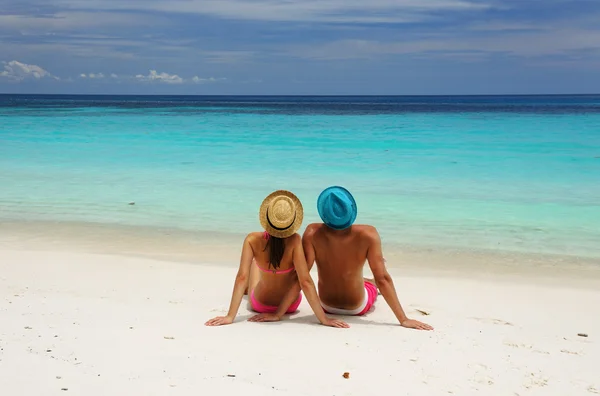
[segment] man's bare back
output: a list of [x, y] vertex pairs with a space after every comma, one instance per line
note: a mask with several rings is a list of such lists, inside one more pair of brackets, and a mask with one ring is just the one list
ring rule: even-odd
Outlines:
[[[362, 225], [355, 225], [345, 230], [333, 230], [325, 225], [316, 223], [308, 226], [303, 237], [305, 251], [310, 250], [314, 251], [314, 258], [307, 258], [310, 266], [313, 261], [317, 263], [318, 277], [318, 291], [321, 301], [329, 306], [350, 310], [357, 308], [363, 301], [365, 291], [364, 287], [363, 268], [367, 260], [367, 254], [377, 232], [372, 226]], [[311, 244], [314, 249], [307, 249], [307, 244]]]

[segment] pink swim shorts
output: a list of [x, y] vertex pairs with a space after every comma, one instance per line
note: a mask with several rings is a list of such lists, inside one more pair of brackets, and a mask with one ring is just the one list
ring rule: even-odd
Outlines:
[[364, 283], [365, 293], [365, 297], [362, 304], [358, 308], [351, 310], [343, 309], [332, 307], [326, 305], [321, 302], [321, 304], [325, 312], [332, 314], [352, 316], [361, 316], [366, 314], [373, 306], [376, 301], [378, 294], [377, 287], [373, 284], [369, 282], [365, 281]]

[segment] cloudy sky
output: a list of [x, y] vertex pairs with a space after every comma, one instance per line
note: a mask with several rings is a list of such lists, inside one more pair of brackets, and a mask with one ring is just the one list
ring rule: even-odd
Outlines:
[[564, 0], [146, 0], [0, 0], [0, 92], [78, 93], [235, 94], [491, 94], [514, 93], [600, 93], [600, 1]]

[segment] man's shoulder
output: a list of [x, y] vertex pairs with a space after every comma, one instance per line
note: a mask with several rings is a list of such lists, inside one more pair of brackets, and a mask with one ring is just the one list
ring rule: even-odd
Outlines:
[[308, 225], [307, 226], [303, 234], [303, 237], [311, 237], [318, 231], [324, 227], [324, 223], [312, 223]]
[[361, 224], [357, 225], [354, 225], [352, 230], [360, 236], [358, 237], [371, 241], [379, 239], [379, 234], [377, 228], [371, 225]]
[[357, 232], [361, 233], [362, 234], [369, 235], [378, 234], [377, 228], [374, 226], [366, 224], [359, 224], [357, 225], [353, 225], [353, 229]]

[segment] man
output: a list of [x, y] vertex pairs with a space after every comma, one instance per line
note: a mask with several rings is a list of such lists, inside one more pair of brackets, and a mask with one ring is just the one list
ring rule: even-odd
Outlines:
[[[391, 309], [401, 326], [421, 330], [434, 330], [429, 325], [407, 317], [397, 296], [393, 281], [385, 266], [379, 235], [375, 227], [367, 225], [354, 225], [357, 213], [356, 203], [349, 191], [342, 187], [335, 186], [324, 189], [317, 201], [317, 208], [323, 223], [308, 225], [302, 238], [307, 263], [310, 269], [315, 261], [319, 275], [318, 287], [321, 304], [326, 312], [333, 314], [362, 316], [369, 311], [377, 299], [377, 288]], [[374, 280], [363, 278], [363, 268], [366, 260], [369, 264]]]
[[[422, 330], [434, 330], [431, 326], [416, 320], [408, 319], [398, 299], [392, 279], [385, 266], [380, 237], [375, 227], [366, 225], [353, 225], [357, 215], [356, 203], [350, 192], [341, 187], [335, 186], [328, 188], [321, 193], [317, 201], [318, 211], [323, 223], [308, 225], [303, 236], [303, 246], [309, 270], [316, 261], [318, 272], [318, 292], [322, 307], [327, 313], [346, 315], [364, 315], [369, 311], [377, 299], [378, 289], [394, 313], [401, 326]], [[373, 280], [363, 278], [363, 268], [366, 260], [374, 276]], [[277, 312], [273, 318], [257, 318], [252, 321], [278, 320], [288, 305], [282, 303], [282, 312]], [[288, 303], [292, 303], [291, 297]]]

